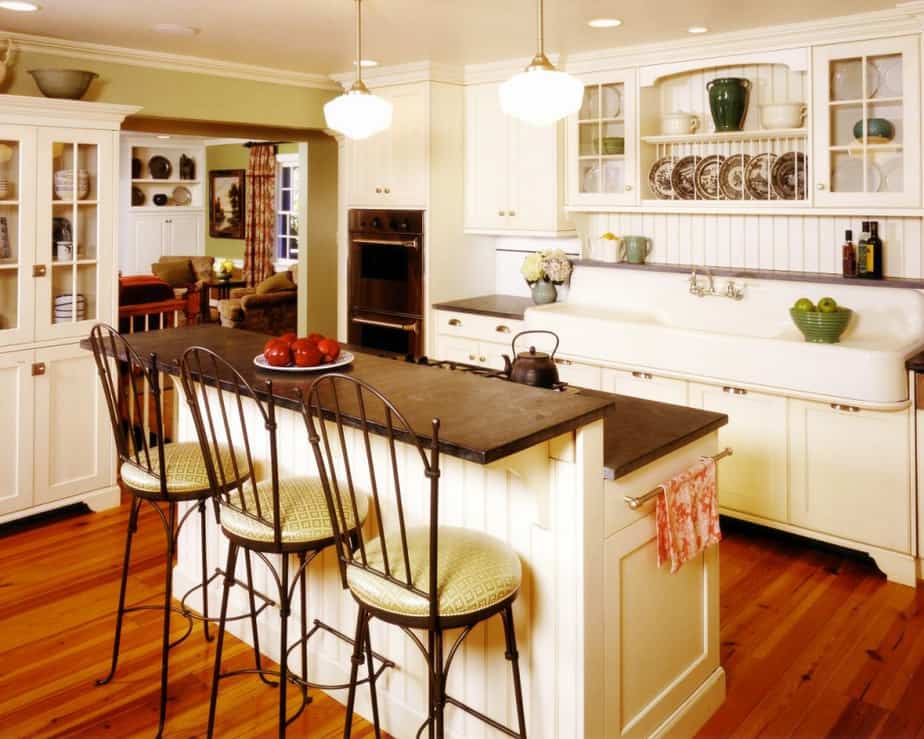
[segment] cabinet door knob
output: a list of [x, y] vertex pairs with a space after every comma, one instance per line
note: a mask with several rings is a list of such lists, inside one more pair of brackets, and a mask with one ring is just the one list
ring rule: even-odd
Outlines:
[[818, 183], [816, 186], [817, 191], [821, 191], [825, 190], [825, 184], [823, 183]]
[[41, 376], [45, 375], [46, 371], [46, 364], [42, 362], [32, 363], [31, 372], [32, 376]]
[[516, 216], [516, 211], [510, 210], [509, 212], [508, 210], [508, 215], [512, 217], [515, 216]]
[[503, 210], [499, 210], [498, 213], [498, 215], [502, 217], [505, 216], [505, 211]]
[[384, 189], [384, 193], [386, 194], [390, 194], [390, 188], [386, 187]]
[[470, 361], [475, 361], [477, 357], [476, 356], [475, 354], [469, 354], [468, 357]]
[[632, 190], [632, 186], [630, 185], [625, 185], [625, 190], [626, 192], [630, 192]]
[[458, 327], [462, 326], [462, 321], [456, 318], [451, 318], [453, 319], [449, 319], [448, 324], [449, 326]]
[[377, 187], [376, 189], [376, 193], [380, 194], [382, 193], [382, 189], [381, 187]]
[[479, 359], [480, 362], [485, 363], [487, 360], [486, 356], [480, 356]]
[[46, 276], [47, 272], [47, 268], [46, 265], [33, 265], [33, 277], [37, 278]]

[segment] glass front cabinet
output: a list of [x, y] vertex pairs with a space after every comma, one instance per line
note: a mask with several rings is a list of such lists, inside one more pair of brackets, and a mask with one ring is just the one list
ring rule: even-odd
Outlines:
[[631, 205], [636, 202], [635, 184], [637, 180], [636, 140], [636, 87], [634, 69], [581, 76], [585, 86], [582, 106], [578, 113], [570, 117], [568, 128], [568, 201], [571, 206]]
[[919, 38], [910, 36], [816, 47], [814, 51], [814, 114], [815, 204], [819, 206], [902, 207], [921, 207]]

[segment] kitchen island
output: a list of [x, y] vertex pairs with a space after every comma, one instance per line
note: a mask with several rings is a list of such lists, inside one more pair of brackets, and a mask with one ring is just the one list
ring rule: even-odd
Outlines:
[[[433, 416], [441, 419], [440, 523], [479, 529], [511, 544], [523, 561], [523, 584], [514, 608], [523, 674], [528, 730], [531, 737], [640, 737], [663, 734], [692, 735], [723, 701], [726, 690], [718, 652], [718, 552], [713, 547], [673, 575], [657, 568], [653, 498], [634, 511], [623, 501], [626, 496], [638, 497], [700, 458], [718, 452], [717, 430], [726, 420], [723, 415], [682, 408], [682, 418], [663, 404], [576, 389], [556, 392], [359, 353], [348, 372], [376, 386], [399, 406], [417, 435], [426, 442]], [[129, 340], [144, 358], [155, 354], [160, 370], [175, 376], [177, 360], [188, 346], [205, 346], [219, 352], [264, 394], [268, 378], [278, 407], [280, 474], [311, 474], [314, 465], [296, 399], [296, 388], [306, 388], [312, 377], [260, 371], [251, 363], [267, 337], [243, 331], [205, 326], [132, 335]], [[513, 692], [499, 618], [473, 630], [454, 663], [447, 692], [510, 726], [514, 723]], [[412, 737], [423, 719], [426, 697], [425, 665], [415, 647], [400, 630], [373, 621], [373, 647], [397, 663], [378, 683], [383, 726], [394, 737]], [[329, 549], [310, 567], [308, 615], [350, 634], [356, 606], [341, 587], [335, 554]], [[320, 682], [344, 681], [349, 667], [349, 646], [321, 631], [310, 643], [310, 678]], [[180, 595], [199, 581], [198, 531], [190, 528], [181, 535], [174, 591]], [[447, 712], [447, 735], [468, 738], [499, 735], [472, 717], [450, 708]], [[276, 658], [278, 615], [265, 612], [261, 618], [261, 648]], [[214, 523], [207, 532], [210, 569], [224, 562], [225, 539]], [[426, 518], [426, 496], [409, 495], [408, 517], [419, 522]], [[178, 435], [181, 440], [194, 439], [190, 416], [181, 402]], [[255, 572], [255, 587], [271, 594], [268, 572]], [[358, 712], [369, 717], [368, 691], [358, 690]], [[413, 483], [413, 455], [407, 455], [402, 472]], [[217, 609], [220, 583], [214, 582], [209, 604]], [[231, 628], [240, 637], [248, 640], [248, 629]], [[231, 608], [245, 608], [242, 592]], [[607, 463], [622, 448], [630, 452]]]

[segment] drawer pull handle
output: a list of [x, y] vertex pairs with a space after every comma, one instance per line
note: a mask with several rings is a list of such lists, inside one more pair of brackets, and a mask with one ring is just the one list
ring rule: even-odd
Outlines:
[[479, 359], [480, 362], [485, 363], [487, 360], [486, 356], [480, 356]]
[[383, 321], [358, 317], [353, 317], [352, 322], [363, 325], [399, 330], [410, 333], [418, 333], [417, 322], [405, 324], [387, 321]]
[[833, 410], [842, 412], [851, 413], [859, 413], [861, 409], [859, 407], [842, 404], [834, 403], [829, 404]]
[[654, 376], [649, 373], [643, 372], [633, 371], [632, 376], [637, 379], [652, 380]]
[[469, 354], [468, 357], [470, 361], [475, 361], [477, 358], [475, 354]]
[[511, 333], [511, 329], [507, 326], [502, 324], [496, 326], [496, 332], [501, 333], [507, 334]]
[[462, 325], [462, 321], [456, 318], [451, 318], [453, 319], [449, 319], [448, 324], [450, 326], [457, 327], [461, 327]]
[[498, 213], [498, 215], [502, 217], [505, 216], [505, 211], [503, 210], [499, 210]]
[[722, 389], [724, 393], [738, 395], [740, 396], [747, 395], [748, 391], [745, 389], [728, 386], [724, 386]]
[[554, 363], [565, 366], [573, 366], [574, 362], [570, 360], [559, 358], [555, 358]]

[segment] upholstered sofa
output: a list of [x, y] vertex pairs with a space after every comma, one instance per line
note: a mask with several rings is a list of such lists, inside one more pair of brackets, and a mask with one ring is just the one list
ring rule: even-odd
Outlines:
[[[235, 288], [231, 290], [229, 299], [219, 301], [218, 308], [222, 326], [250, 330], [268, 334], [279, 335], [297, 330], [297, 310], [298, 294], [296, 289], [277, 290], [260, 294], [256, 288]], [[296, 284], [296, 275], [294, 271], [284, 273], [292, 283]]]

